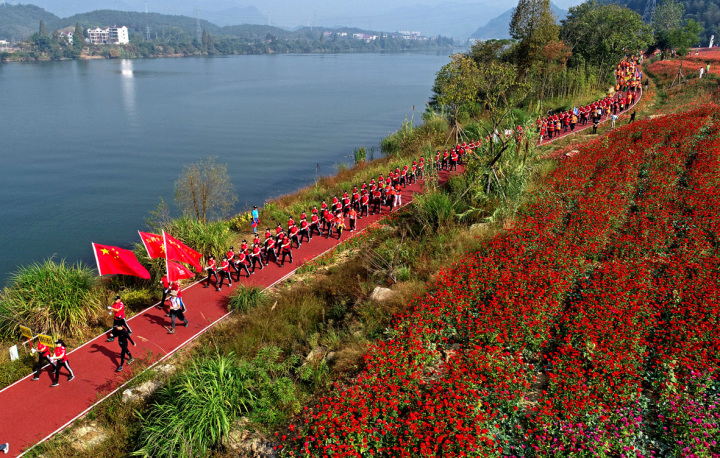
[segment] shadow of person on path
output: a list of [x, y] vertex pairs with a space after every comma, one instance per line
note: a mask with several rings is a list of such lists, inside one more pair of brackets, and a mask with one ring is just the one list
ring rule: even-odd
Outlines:
[[118, 351], [113, 350], [104, 345], [95, 344], [91, 345], [92, 353], [99, 352], [106, 356], [110, 359], [114, 366], [117, 366], [119, 364], [119, 347], [117, 343], [109, 342], [106, 344], [112, 344], [118, 347]]

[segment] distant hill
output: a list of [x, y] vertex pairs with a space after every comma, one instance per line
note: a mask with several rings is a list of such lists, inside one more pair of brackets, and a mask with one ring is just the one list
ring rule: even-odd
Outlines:
[[[512, 17], [513, 9], [509, 9], [497, 17], [489, 21], [487, 25], [479, 28], [471, 35], [471, 38], [483, 40], [492, 39], [510, 39], [509, 27]], [[551, 8], [557, 19], [559, 21], [565, 18], [568, 12], [551, 3]]]
[[35, 33], [39, 31], [39, 24], [42, 19], [47, 24], [52, 23], [60, 18], [48, 12], [43, 9], [33, 5], [17, 5], [13, 6], [9, 5], [4, 6], [0, 5], [0, 39], [12, 41], [18, 41], [23, 40]]
[[[38, 31], [40, 21], [44, 20], [48, 33], [58, 29], [74, 26], [77, 22], [85, 29], [92, 27], [102, 27], [112, 25], [124, 25], [128, 27], [131, 40], [137, 35], [144, 36], [148, 25], [152, 34], [164, 39], [171, 38], [185, 39], [195, 37], [197, 23], [195, 18], [181, 15], [169, 15], [129, 11], [101, 10], [78, 14], [65, 18], [61, 18], [36, 6], [30, 5], [0, 5], [0, 33], [0, 38], [13, 41], [26, 39]], [[309, 28], [305, 27], [291, 30], [266, 25], [244, 24], [221, 27], [206, 20], [200, 19], [200, 27], [215, 37], [241, 37], [247, 39], [264, 39], [269, 34], [280, 39], [307, 39], [314, 40], [318, 38], [321, 30], [331, 30], [327, 28]], [[334, 30], [349, 33], [362, 33], [376, 35], [381, 32], [349, 27], [341, 27]]]

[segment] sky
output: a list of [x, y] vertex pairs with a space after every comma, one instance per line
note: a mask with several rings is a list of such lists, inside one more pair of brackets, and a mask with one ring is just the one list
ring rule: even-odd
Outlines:
[[[263, 23], [288, 28], [303, 26], [347, 26], [380, 31], [414, 30], [428, 36], [440, 34], [460, 38], [467, 37], [479, 27], [516, 5], [516, 1], [510, 0], [5, 0], [9, 3], [32, 3], [62, 17], [67, 17], [79, 12], [85, 12], [97, 9], [112, 9], [136, 11], [144, 11], [146, 3], [150, 12], [195, 16], [196, 7], [199, 16], [222, 26], [239, 24], [244, 22]], [[581, 2], [581, 0], [553, 0], [556, 5], [564, 9]]]

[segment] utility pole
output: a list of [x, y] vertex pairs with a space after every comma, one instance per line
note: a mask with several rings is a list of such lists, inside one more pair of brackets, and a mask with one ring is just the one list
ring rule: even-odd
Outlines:
[[654, 12], [656, 8], [656, 0], [648, 0], [644, 13], [643, 17], [643, 21], [647, 24], [652, 24], [654, 17]]
[[[151, 40], [150, 35], [150, 27], [148, 23], [146, 26], [146, 41], [150, 41]], [[145, 2], [145, 11], [146, 15], [149, 13], [148, 4], [149, 3]]]
[[200, 25], [199, 14], [199, 10], [196, 6], [196, 37], [198, 42], [201, 42], [202, 38], [202, 30]]

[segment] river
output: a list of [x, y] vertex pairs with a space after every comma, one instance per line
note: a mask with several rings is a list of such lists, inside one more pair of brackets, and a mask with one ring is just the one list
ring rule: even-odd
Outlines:
[[20, 266], [52, 258], [94, 265], [90, 242], [128, 247], [138, 239], [137, 230], [145, 229], [145, 220], [163, 198], [173, 208], [174, 183], [185, 165], [212, 155], [227, 166], [239, 198], [237, 211], [312, 183], [317, 175], [333, 174], [339, 164], [352, 163], [352, 150], [359, 146], [379, 148], [380, 139], [399, 128], [405, 118], [418, 121], [430, 96], [435, 74], [450, 58], [444, 54], [341, 54], [337, 55], [277, 55], [128, 60], [105, 60], [1, 64], [0, 71], [0, 175], [2, 182], [0, 202], [0, 286]]

